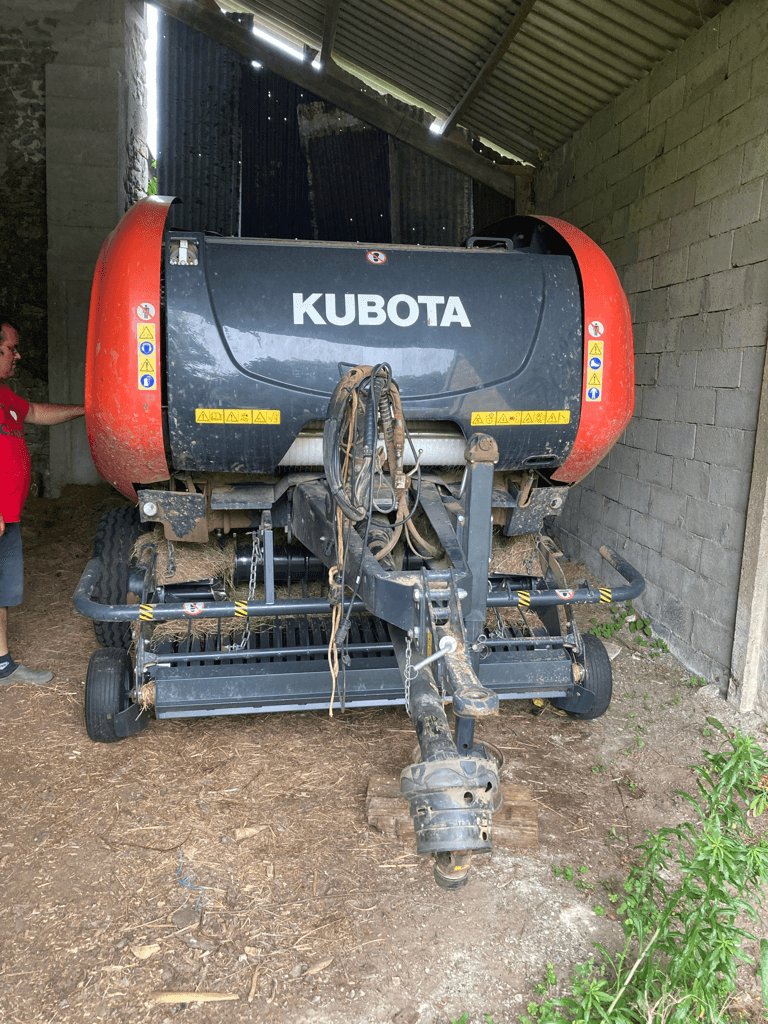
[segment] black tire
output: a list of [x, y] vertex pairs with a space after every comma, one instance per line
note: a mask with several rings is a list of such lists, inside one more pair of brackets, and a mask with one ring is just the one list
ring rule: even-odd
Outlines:
[[[128, 592], [128, 578], [133, 547], [145, 528], [140, 520], [138, 508], [134, 506], [122, 506], [108, 511], [100, 518], [94, 542], [93, 556], [101, 558], [102, 568], [101, 576], [94, 590], [93, 599], [110, 604], [126, 604]], [[130, 622], [107, 622], [94, 620], [94, 630], [97, 641], [107, 648], [129, 649], [132, 639]]]
[[[590, 720], [603, 716], [610, 706], [612, 694], [612, 667], [606, 650], [599, 638], [589, 633], [583, 633], [582, 638], [584, 645], [584, 659], [582, 664], [585, 672], [581, 685], [595, 694], [595, 699], [592, 707], [587, 713], [569, 712], [570, 717], [581, 720]], [[558, 699], [552, 699], [551, 703], [556, 707], [560, 706]]]
[[90, 739], [96, 742], [107, 743], [115, 742], [120, 739], [115, 730], [114, 717], [129, 706], [130, 694], [133, 684], [133, 670], [130, 658], [126, 651], [114, 648], [105, 648], [95, 652], [91, 657], [88, 668], [85, 686], [85, 719], [87, 732]]

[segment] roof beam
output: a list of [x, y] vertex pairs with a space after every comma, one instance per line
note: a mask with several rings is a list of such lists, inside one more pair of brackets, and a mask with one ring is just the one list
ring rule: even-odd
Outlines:
[[427, 126], [385, 102], [361, 83], [356, 85], [325, 70], [317, 71], [306, 61], [295, 60], [263, 42], [251, 32], [222, 14], [216, 14], [206, 7], [204, 0], [151, 0], [156, 7], [249, 60], [257, 61], [266, 68], [346, 111], [362, 121], [383, 131], [505, 195], [515, 197], [517, 176], [530, 176], [532, 168], [519, 165], [499, 165], [475, 152], [459, 134], [449, 137], [431, 132]]
[[537, 0], [523, 0], [503, 35], [482, 67], [443, 125], [443, 132], [448, 133], [457, 125], [458, 121], [480, 92], [507, 51]]
[[320, 54], [320, 63], [324, 65], [331, 61], [334, 46], [341, 0], [327, 0], [326, 5], [324, 19], [322, 44]]

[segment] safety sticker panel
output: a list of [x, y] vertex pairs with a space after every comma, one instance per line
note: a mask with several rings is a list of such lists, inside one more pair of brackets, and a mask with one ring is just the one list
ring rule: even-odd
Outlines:
[[604, 340], [596, 340], [596, 332], [598, 328], [601, 335], [603, 328], [601, 322], [595, 321], [589, 325], [589, 332], [594, 336], [587, 341], [588, 349], [587, 356], [586, 401], [591, 402], [602, 402], [602, 391], [604, 360]]
[[524, 410], [522, 411], [501, 411], [473, 412], [471, 418], [471, 426], [522, 426], [563, 424], [570, 424], [570, 410]]
[[281, 421], [281, 410], [249, 409], [220, 409], [196, 408], [195, 413], [195, 423], [230, 424], [279, 425]]
[[[156, 323], [137, 323], [138, 384], [139, 390], [157, 390], [156, 353]], [[137, 308], [144, 311], [152, 309], [151, 305], [144, 305]]]

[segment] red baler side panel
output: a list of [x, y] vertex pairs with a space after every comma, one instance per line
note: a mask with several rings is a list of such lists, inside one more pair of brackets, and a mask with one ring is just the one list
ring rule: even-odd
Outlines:
[[563, 237], [570, 247], [577, 262], [583, 286], [584, 324], [584, 365], [580, 421], [574, 445], [564, 464], [551, 475], [555, 480], [571, 483], [578, 482], [596, 467], [622, 434], [631, 418], [634, 404], [634, 356], [631, 319], [626, 298], [613, 265], [600, 247], [581, 231], [564, 221], [551, 217], [539, 217]]
[[92, 455], [99, 474], [127, 497], [137, 500], [134, 483], [148, 483], [169, 478], [163, 435], [160, 351], [161, 311], [160, 274], [164, 225], [171, 197], [149, 197], [132, 206], [105, 241], [94, 274], [89, 318], [85, 389], [86, 422]]

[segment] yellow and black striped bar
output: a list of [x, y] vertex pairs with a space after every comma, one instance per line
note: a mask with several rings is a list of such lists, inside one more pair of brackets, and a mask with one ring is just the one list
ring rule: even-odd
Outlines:
[[235, 609], [234, 611], [235, 617], [247, 617], [248, 613], [247, 610], [247, 606], [248, 602], [241, 600], [235, 600]]
[[153, 620], [154, 616], [154, 610], [155, 606], [151, 604], [140, 604], [140, 620], [145, 621]]
[[612, 600], [612, 592], [610, 588], [599, 588], [600, 598], [600, 603], [610, 603]]

